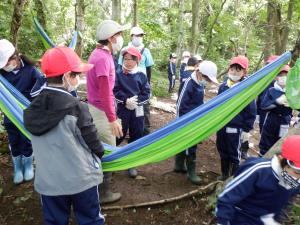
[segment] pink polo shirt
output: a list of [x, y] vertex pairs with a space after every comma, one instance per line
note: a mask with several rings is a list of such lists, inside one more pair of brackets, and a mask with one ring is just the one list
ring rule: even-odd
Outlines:
[[95, 49], [91, 54], [89, 58], [88, 63], [95, 65], [91, 70], [87, 72], [87, 92], [88, 102], [97, 108], [105, 112], [110, 123], [116, 120], [116, 115], [115, 111], [113, 90], [115, 82], [115, 67], [113, 59], [111, 52], [107, 49]]

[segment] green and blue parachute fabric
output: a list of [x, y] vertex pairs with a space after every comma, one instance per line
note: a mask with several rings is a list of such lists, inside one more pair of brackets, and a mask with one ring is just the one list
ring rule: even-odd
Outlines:
[[[52, 48], [56, 46], [49, 36], [47, 34], [41, 25], [38, 21], [36, 17], [33, 17], [33, 22], [41, 40], [45, 48], [48, 49]], [[73, 49], [74, 50], [76, 46], [78, 37], [78, 31], [75, 31], [72, 38], [70, 43], [68, 47]]]
[[[160, 161], [164, 160], [204, 140], [213, 134], [225, 125], [234, 117], [246, 106], [252, 101], [268, 86], [278, 73], [283, 66], [290, 60], [291, 54], [287, 52], [274, 61], [258, 71], [237, 85], [231, 88], [190, 112], [152, 133], [140, 139], [125, 146], [119, 147], [113, 147], [105, 144], [106, 153], [102, 160], [103, 171], [117, 171]], [[1, 83], [0, 88], [1, 99], [0, 109], [5, 113], [11, 115], [10, 119], [18, 117], [18, 120], [13, 120], [13, 122], [19, 122], [22, 126], [22, 121], [19, 121], [23, 114], [22, 108], [29, 105], [24, 105], [20, 107], [19, 97], [10, 93], [5, 87], [0, 79]], [[7, 96], [11, 97], [11, 104], [7, 104], [3, 97]], [[23, 132], [25, 130], [19, 129]]]
[[288, 101], [290, 107], [294, 109], [300, 109], [300, 66], [300, 58], [298, 58], [295, 64], [291, 69], [288, 74], [287, 78], [286, 89], [286, 94]]

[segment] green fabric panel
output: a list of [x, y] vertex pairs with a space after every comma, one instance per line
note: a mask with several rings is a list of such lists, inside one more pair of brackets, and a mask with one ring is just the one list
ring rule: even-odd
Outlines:
[[102, 165], [104, 171], [111, 171], [124, 170], [130, 168], [164, 160], [206, 139], [224, 126], [241, 111], [263, 91], [268, 86], [278, 73], [280, 71], [280, 67], [279, 67], [256, 83], [235, 96], [231, 99], [213, 110], [204, 116], [163, 138], [158, 141], [135, 152], [129, 155], [110, 162], [103, 162]]
[[289, 72], [287, 78], [286, 90], [286, 94], [288, 101], [290, 107], [294, 109], [300, 109], [300, 59], [298, 59], [295, 64]]

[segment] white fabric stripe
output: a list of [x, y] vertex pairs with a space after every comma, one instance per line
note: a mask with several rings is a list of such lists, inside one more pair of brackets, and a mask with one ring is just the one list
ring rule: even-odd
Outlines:
[[184, 85], [181, 91], [180, 95], [178, 99], [177, 106], [177, 117], [179, 117], [179, 110], [182, 98], [186, 89], [188, 83], [190, 82], [191, 78], [190, 76], [184, 83]]
[[271, 167], [271, 163], [269, 162], [262, 162], [264, 163], [259, 163], [253, 166], [242, 173], [235, 178], [230, 182], [228, 184], [224, 191], [218, 196], [221, 197], [225, 195], [226, 193], [230, 191], [241, 183], [254, 173], [255, 171], [260, 169], [263, 168]]
[[115, 101], [118, 103], [123, 103], [125, 101], [120, 100], [116, 98], [115, 97]]
[[[105, 222], [105, 219], [103, 215], [101, 213], [101, 207], [99, 203], [99, 218], [102, 218]], [[100, 200], [99, 195], [99, 189], [97, 184], [96, 188], [97, 192], [97, 196], [98, 200]]]
[[140, 104], [144, 104], [148, 102], [149, 100], [150, 99], [145, 99], [147, 100], [137, 103]]
[[46, 86], [48, 87], [43, 88], [45, 89], [52, 90], [60, 92], [65, 93], [72, 96], [72, 94], [64, 90], [58, 88], [52, 87]]

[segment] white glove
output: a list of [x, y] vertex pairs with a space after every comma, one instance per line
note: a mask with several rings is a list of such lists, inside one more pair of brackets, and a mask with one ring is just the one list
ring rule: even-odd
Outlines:
[[137, 96], [134, 96], [130, 98], [127, 98], [125, 107], [129, 110], [135, 110], [133, 109], [137, 108]]
[[282, 95], [275, 100], [277, 104], [282, 105], [286, 107], [289, 107], [287, 99], [285, 94]]
[[243, 143], [247, 141], [249, 142], [250, 135], [249, 132], [246, 132], [242, 131], [241, 136], [241, 142]]
[[272, 213], [273, 214], [268, 214], [260, 217], [260, 218], [264, 225], [281, 225], [281, 224], [277, 222], [274, 218], [274, 214]]
[[175, 76], [173, 74], [172, 79], [175, 80]]

